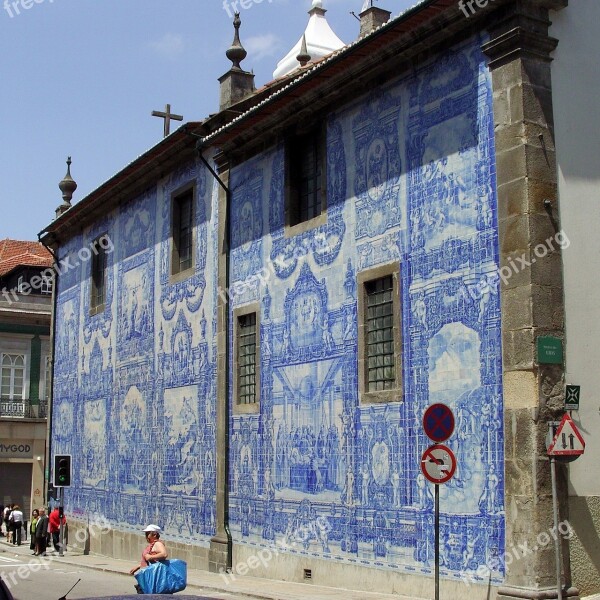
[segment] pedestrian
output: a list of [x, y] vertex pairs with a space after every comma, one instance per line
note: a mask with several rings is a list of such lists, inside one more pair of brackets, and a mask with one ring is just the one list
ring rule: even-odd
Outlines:
[[47, 556], [46, 550], [47, 546], [48, 524], [48, 519], [45, 508], [39, 508], [39, 517], [36, 526], [35, 534], [36, 542], [36, 555]]
[[[51, 535], [53, 547], [57, 553], [60, 549], [60, 528], [61, 520], [59, 516], [59, 508], [57, 507], [52, 510], [49, 516], [49, 520], [48, 531]], [[62, 521], [63, 526], [66, 525], [66, 519], [63, 514]]]
[[9, 521], [10, 514], [12, 510], [12, 505], [10, 504], [6, 504], [8, 505], [4, 508], [3, 515], [3, 520], [5, 525], [6, 531], [7, 541], [10, 542], [11, 540]]
[[[139, 570], [146, 567], [155, 562], [168, 558], [168, 551], [164, 543], [160, 541], [161, 528], [154, 524], [150, 524], [143, 530], [146, 535], [146, 540], [148, 544], [143, 551], [140, 564], [130, 570], [128, 574], [133, 575]], [[139, 585], [135, 585], [138, 594], [143, 593]]]
[[13, 545], [21, 545], [22, 530], [24, 517], [23, 513], [20, 509], [19, 505], [14, 505], [13, 509], [10, 515], [9, 519], [12, 526], [13, 535], [12, 537], [13, 541]]
[[30, 549], [33, 550], [33, 554], [35, 555], [37, 554], [36, 547], [36, 534], [35, 534], [37, 522], [39, 517], [39, 513], [38, 509], [34, 509], [32, 512], [31, 522], [29, 527], [30, 537]]

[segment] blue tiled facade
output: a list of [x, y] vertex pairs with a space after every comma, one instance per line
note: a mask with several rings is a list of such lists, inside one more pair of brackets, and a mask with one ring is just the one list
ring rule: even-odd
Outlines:
[[[74, 486], [66, 492], [67, 508], [73, 515], [101, 513], [113, 521], [118, 529], [138, 531], [140, 523], [159, 522], [173, 539], [206, 545], [215, 528], [216, 465], [215, 418], [216, 347], [215, 332], [216, 281], [212, 278], [207, 286], [206, 273], [216, 272], [216, 196], [203, 166], [197, 161], [184, 164], [166, 179], [61, 248], [59, 258], [72, 257], [68, 264], [79, 265], [59, 278], [58, 329], [53, 422], [53, 452], [74, 454]], [[170, 282], [170, 198], [173, 191], [191, 182], [195, 183], [195, 243], [194, 273], [181, 282]], [[107, 287], [105, 309], [92, 317], [89, 310], [91, 261], [80, 262], [76, 253], [104, 233], [113, 241], [114, 251], [108, 254]]]
[[[433, 488], [420, 473], [420, 456], [429, 444], [421, 424], [423, 412], [432, 402], [445, 402], [455, 410], [458, 432], [447, 442], [459, 458], [455, 479], [441, 488], [442, 568], [449, 577], [493, 562], [504, 549], [501, 357], [499, 296], [493, 283], [498, 264], [492, 101], [488, 69], [477, 40], [327, 116], [327, 222], [297, 235], [286, 235], [284, 204], [284, 146], [276, 147], [235, 168], [231, 175], [233, 308], [260, 301], [261, 341], [260, 414], [231, 416], [230, 516], [235, 542], [256, 545], [277, 542], [292, 553], [390, 569], [430, 573], [433, 568]], [[399, 264], [401, 279], [404, 393], [396, 401], [383, 404], [362, 404], [358, 394], [357, 273], [390, 262]], [[319, 516], [326, 529], [311, 526]]]
[[[292, 236], [285, 226], [285, 145], [276, 145], [231, 170], [231, 280], [230, 362], [233, 366], [234, 309], [259, 302], [260, 338], [260, 405], [258, 414], [237, 414], [230, 394], [229, 465], [230, 525], [235, 544], [259, 545], [286, 544], [286, 552], [390, 570], [428, 574], [433, 571], [433, 488], [420, 473], [420, 456], [429, 444], [421, 424], [424, 410], [435, 401], [452, 406], [458, 427], [448, 443], [458, 457], [457, 475], [441, 489], [442, 573], [450, 578], [493, 562], [504, 550], [504, 481], [499, 294], [494, 282], [499, 263], [491, 80], [478, 37], [327, 115], [327, 209], [325, 222]], [[63, 258], [108, 231], [116, 248], [109, 256], [106, 309], [89, 317], [89, 262], [59, 281], [57, 359], [54, 417], [54, 451], [76, 455], [75, 487], [66, 494], [70, 513], [100, 512], [113, 518], [118, 529], [130, 530], [147, 521], [158, 522], [176, 539], [205, 546], [215, 530], [216, 426], [217, 185], [199, 161], [188, 164], [60, 249]], [[400, 272], [403, 392], [393, 402], [370, 404], [360, 401], [358, 382], [358, 277], [364, 270], [395, 263]], [[195, 182], [196, 234], [194, 275], [176, 284], [170, 279], [170, 194], [191, 181]]]

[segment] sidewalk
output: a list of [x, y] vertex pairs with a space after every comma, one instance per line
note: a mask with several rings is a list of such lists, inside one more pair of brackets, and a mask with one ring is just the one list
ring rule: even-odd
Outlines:
[[[188, 586], [183, 594], [205, 594], [218, 593], [239, 595], [240, 599], [279, 600], [348, 600], [431, 600], [394, 594], [386, 594], [342, 589], [264, 579], [237, 575], [235, 581], [226, 583], [220, 575], [201, 570], [189, 569], [188, 574]], [[57, 553], [48, 552], [48, 558], [60, 564], [67, 564], [126, 575], [131, 567], [137, 561], [125, 561], [94, 554], [84, 555], [82, 550], [68, 549], [63, 557], [59, 557]], [[24, 541], [21, 547], [8, 544], [4, 538], [0, 538], [0, 553], [23, 556], [24, 561], [36, 560], [29, 548], [29, 542]], [[584, 598], [580, 600], [600, 600], [600, 594]]]
[[[189, 569], [188, 574], [188, 586], [183, 594], [203, 594], [220, 593], [238, 595], [242, 598], [269, 600], [337, 600], [431, 600], [394, 594], [386, 594], [342, 589], [264, 579], [246, 576], [236, 576], [235, 581], [226, 583], [220, 575], [201, 570]], [[82, 550], [69, 548], [62, 558], [57, 553], [49, 552], [47, 558], [58, 564], [66, 564], [126, 575], [136, 560], [124, 561], [94, 554], [84, 555]], [[5, 538], [0, 538], [0, 553], [23, 556], [24, 561], [35, 561], [37, 557], [32, 556], [28, 540], [21, 547], [6, 543]]]

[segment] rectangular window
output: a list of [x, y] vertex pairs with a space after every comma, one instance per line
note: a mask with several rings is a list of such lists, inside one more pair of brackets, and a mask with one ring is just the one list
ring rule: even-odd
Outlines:
[[102, 235], [93, 242], [93, 247], [97, 249], [97, 253], [92, 257], [91, 272], [91, 310], [95, 312], [99, 312], [103, 310], [106, 298], [106, 281], [107, 255], [105, 249], [101, 246], [99, 242], [106, 234]]
[[365, 287], [367, 303], [366, 327], [367, 339], [366, 351], [368, 364], [367, 368], [368, 374], [367, 380], [368, 384], [368, 391], [380, 391], [394, 388], [396, 383], [394, 359], [395, 352], [394, 345], [393, 304], [393, 280], [391, 275], [365, 283]]
[[400, 271], [398, 262], [373, 268], [358, 274], [359, 292], [358, 296], [359, 372], [359, 391], [362, 402], [396, 402], [402, 400], [402, 333], [401, 329], [402, 317], [400, 298]]
[[288, 163], [288, 181], [289, 185], [287, 209], [288, 213], [287, 224], [291, 227], [311, 220], [319, 216], [324, 212], [326, 205], [326, 180], [325, 143], [323, 130], [320, 128], [307, 134], [294, 136], [288, 143], [287, 149]]
[[42, 281], [40, 289], [40, 294], [51, 295], [53, 290], [53, 275], [42, 275]]
[[2, 399], [15, 400], [20, 400], [24, 399], [25, 368], [25, 356], [14, 354], [1, 354], [1, 389], [0, 394]]
[[18, 290], [19, 293], [23, 293], [24, 289], [25, 279], [23, 275], [22, 275], [18, 277], [18, 282], [17, 286]]
[[257, 402], [257, 324], [256, 313], [252, 312], [238, 317], [237, 339], [237, 367], [238, 373], [237, 380], [238, 404], [253, 404]]
[[193, 239], [193, 231], [194, 211], [193, 207], [194, 189], [192, 188], [173, 198], [172, 217], [173, 222], [172, 229], [172, 240], [173, 244], [172, 257], [172, 276], [189, 270], [193, 267], [194, 242]]

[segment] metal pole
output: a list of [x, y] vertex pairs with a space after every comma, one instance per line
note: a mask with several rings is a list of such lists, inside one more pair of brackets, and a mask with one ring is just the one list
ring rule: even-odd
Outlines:
[[558, 600], [563, 600], [562, 590], [561, 573], [562, 558], [561, 555], [561, 537], [558, 532], [558, 508], [557, 485], [556, 475], [555, 456], [550, 457], [551, 469], [552, 492], [553, 502], [553, 510], [555, 539], [556, 559], [557, 596]]
[[440, 540], [439, 497], [439, 485], [435, 483], [435, 600], [439, 600], [439, 577], [440, 557], [439, 544]]
[[[63, 545], [64, 537], [64, 533], [63, 518], [59, 518], [59, 556], [64, 556]], [[60, 487], [60, 498], [59, 511], [59, 515], [64, 515], [64, 487]]]

